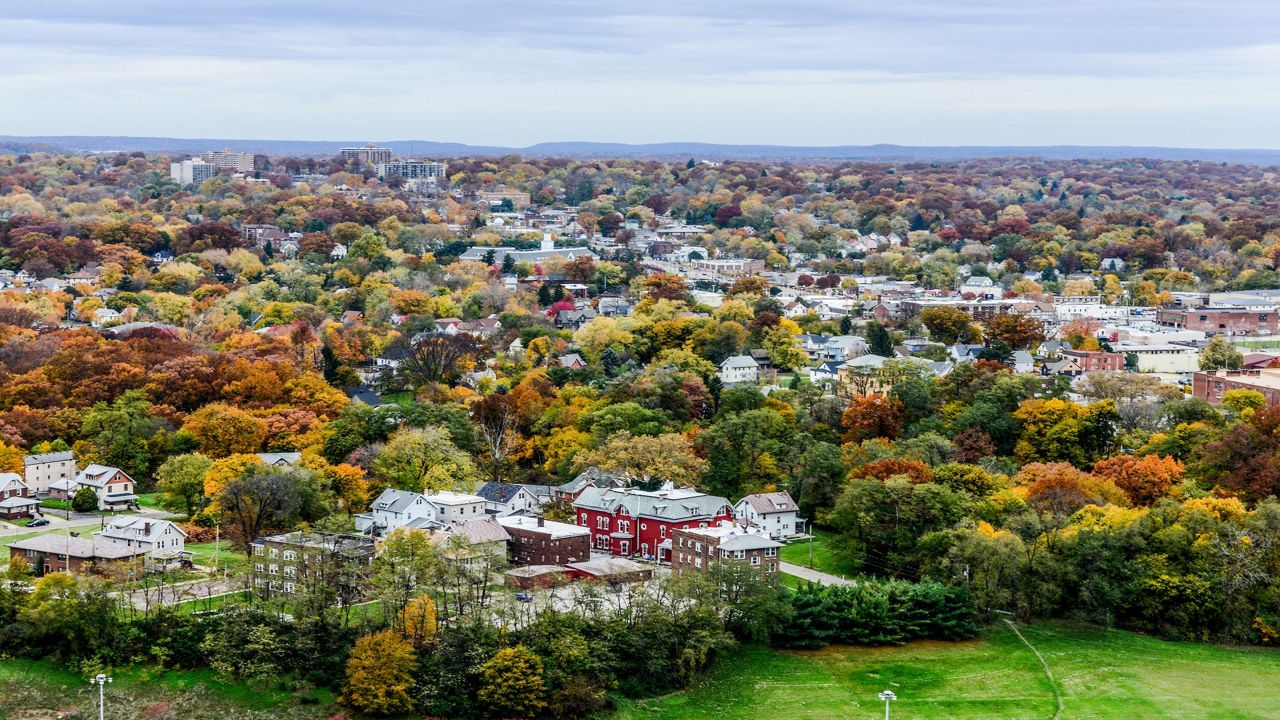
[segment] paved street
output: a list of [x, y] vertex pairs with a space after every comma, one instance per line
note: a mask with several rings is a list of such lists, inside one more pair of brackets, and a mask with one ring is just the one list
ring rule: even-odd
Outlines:
[[818, 583], [824, 585], [845, 585], [850, 586], [855, 584], [853, 581], [842, 578], [838, 576], [810, 569], [805, 567], [784, 562], [780, 563], [780, 569], [783, 573], [806, 580]]
[[[62, 529], [71, 528], [100, 527], [104, 522], [103, 517], [96, 514], [82, 514], [73, 512], [69, 521], [64, 519], [64, 515], [62, 511], [46, 509], [44, 517], [50, 520], [50, 524], [39, 528], [30, 528], [11, 525], [7, 523], [0, 523], [0, 538], [17, 535], [24, 535], [37, 532], [55, 532]], [[141, 516], [162, 519], [170, 519], [178, 516], [165, 511], [148, 508], [141, 508], [136, 514]]]

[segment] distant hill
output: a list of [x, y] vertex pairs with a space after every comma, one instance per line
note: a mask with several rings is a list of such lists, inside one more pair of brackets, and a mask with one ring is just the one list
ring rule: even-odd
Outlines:
[[[582, 142], [547, 142], [524, 147], [481, 146], [418, 140], [375, 141], [400, 156], [446, 157], [518, 155], [546, 157], [603, 158], [701, 159], [870, 161], [893, 162], [922, 161], [951, 161], [998, 157], [1033, 157], [1045, 159], [1116, 159], [1137, 157], [1163, 160], [1192, 160], [1280, 166], [1280, 150], [1146, 147], [1142, 146], [905, 146], [888, 144], [825, 146], [741, 145], [683, 142], [640, 144]], [[332, 156], [342, 147], [365, 145], [369, 141], [326, 141], [108, 136], [0, 136], [0, 149], [11, 152], [42, 151], [59, 148], [71, 151], [141, 151], [149, 153], [194, 153], [223, 148], [273, 155]]]

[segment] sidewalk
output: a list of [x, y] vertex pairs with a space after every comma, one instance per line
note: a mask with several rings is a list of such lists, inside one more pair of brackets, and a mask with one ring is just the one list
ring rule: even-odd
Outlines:
[[780, 572], [823, 585], [838, 585], [851, 586], [856, 584], [855, 582], [827, 573], [788, 563], [780, 562]]

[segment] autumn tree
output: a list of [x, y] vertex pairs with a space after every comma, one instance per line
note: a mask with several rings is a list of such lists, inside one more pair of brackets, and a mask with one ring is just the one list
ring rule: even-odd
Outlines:
[[844, 432], [841, 438], [843, 442], [859, 442], [866, 439], [882, 437], [892, 439], [897, 437], [902, 431], [904, 420], [904, 406], [900, 400], [876, 395], [860, 395], [852, 398], [842, 416], [842, 425]]
[[1174, 458], [1151, 454], [1142, 456], [1119, 455], [1101, 460], [1092, 467], [1094, 475], [1112, 480], [1128, 497], [1132, 504], [1146, 506], [1167, 495], [1174, 486], [1181, 482], [1184, 471], [1183, 463]]
[[1201, 352], [1199, 366], [1202, 371], [1215, 371], [1220, 369], [1239, 370], [1243, 365], [1243, 356], [1231, 343], [1228, 339], [1222, 336], [1215, 336]]
[[260, 450], [268, 429], [264, 421], [238, 408], [221, 403], [213, 403], [202, 408], [188, 417], [182, 429], [192, 437], [203, 454], [213, 458], [221, 458], [236, 454], [254, 453]]
[[435, 425], [423, 428], [406, 427], [393, 434], [377, 454], [373, 462], [374, 475], [391, 486], [416, 492], [429, 492], [467, 486], [475, 482], [479, 476], [470, 456], [456, 447], [445, 430]]
[[530, 718], [537, 717], [546, 704], [546, 688], [543, 676], [543, 666], [541, 658], [522, 645], [500, 649], [488, 662], [481, 666], [482, 683], [477, 696], [491, 716], [501, 718]]
[[471, 417], [477, 429], [477, 433], [484, 447], [482, 464], [486, 466], [491, 480], [496, 483], [501, 481], [503, 468], [508, 463], [508, 458], [520, 443], [520, 420], [515, 399], [510, 394], [494, 394], [483, 397], [471, 405]]
[[1028, 315], [1021, 313], [1001, 313], [990, 318], [984, 322], [988, 337], [1002, 341], [1015, 350], [1024, 350], [1032, 348], [1045, 340], [1043, 323]]
[[451, 384], [472, 367], [483, 356], [483, 346], [476, 338], [466, 333], [451, 335], [444, 333], [429, 333], [420, 340], [407, 346], [408, 353], [398, 371], [415, 386], [437, 383]]
[[605, 441], [596, 448], [581, 451], [574, 455], [574, 473], [580, 472], [593, 466], [605, 471], [620, 473], [644, 482], [652, 480], [668, 480], [679, 486], [694, 486], [700, 484], [701, 477], [708, 467], [708, 463], [696, 454], [693, 443], [683, 434], [673, 433], [650, 436], [633, 435], [624, 430], [607, 435]]
[[290, 527], [301, 520], [312, 521], [319, 520], [331, 512], [330, 500], [313, 472], [299, 468], [283, 468], [255, 465], [250, 467], [239, 477], [227, 483], [217, 495], [217, 505], [234, 541], [241, 549], [260, 535]]
[[920, 312], [920, 320], [929, 330], [930, 338], [937, 342], [949, 345], [959, 342], [969, 343], [975, 341], [979, 336], [971, 316], [959, 308], [946, 305], [926, 308]]
[[351, 651], [346, 668], [347, 679], [342, 698], [344, 702], [362, 712], [377, 716], [402, 715], [411, 712], [414, 706], [412, 695], [414, 686], [413, 673], [418, 665], [413, 645], [401, 634], [393, 630], [384, 630], [359, 637]]
[[1048, 513], [1058, 518], [1065, 518], [1088, 504], [1099, 504], [1109, 503], [1121, 505], [1128, 504], [1125, 495], [1109, 478], [1099, 478], [1065, 463], [1031, 463], [1024, 466], [1014, 478], [1016, 484], [1025, 489], [1028, 504], [1035, 509]]

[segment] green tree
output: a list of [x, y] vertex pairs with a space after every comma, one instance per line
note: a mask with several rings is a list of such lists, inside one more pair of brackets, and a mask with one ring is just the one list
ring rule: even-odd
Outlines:
[[501, 718], [535, 718], [546, 705], [546, 689], [541, 658], [522, 645], [501, 649], [487, 662], [481, 666], [482, 683], [477, 697], [489, 711], [490, 716]]
[[1201, 352], [1199, 366], [1202, 371], [1215, 371], [1221, 369], [1239, 370], [1243, 365], [1243, 355], [1232, 345], [1228, 339], [1222, 336], [1217, 336], [1212, 339], [1208, 345]]
[[80, 487], [73, 497], [71, 503], [72, 509], [77, 512], [82, 513], [92, 512], [98, 509], [98, 495], [92, 488], [86, 486]]
[[470, 456], [456, 447], [442, 428], [432, 426], [423, 428], [405, 428], [395, 432], [377, 455], [373, 463], [374, 476], [392, 486], [416, 492], [427, 492], [473, 485], [480, 476]]
[[123, 394], [110, 404], [102, 402], [96, 403], [85, 415], [81, 429], [81, 435], [89, 446], [88, 450], [92, 460], [108, 466], [118, 467], [138, 481], [148, 477], [152, 460], [152, 454], [149, 442], [156, 434], [158, 423], [151, 413], [149, 404], [142, 390], [132, 390]]
[[930, 338], [937, 342], [949, 345], [959, 342], [973, 342], [978, 335], [975, 329], [972, 317], [965, 311], [955, 307], [948, 306], [926, 307], [920, 314], [920, 320], [929, 330]]
[[712, 492], [736, 497], [782, 479], [779, 459], [788, 451], [795, 428], [773, 409], [763, 408], [725, 416], [697, 437], [697, 443], [705, 452], [709, 466], [704, 478], [705, 483]]
[[865, 339], [867, 340], [869, 353], [875, 355], [883, 357], [894, 357], [895, 353], [892, 338], [888, 330], [878, 322], [872, 321], [865, 326]]
[[161, 506], [174, 512], [182, 512], [191, 517], [202, 508], [205, 475], [213, 463], [212, 459], [197, 453], [169, 457], [156, 471], [157, 488], [161, 493]]

